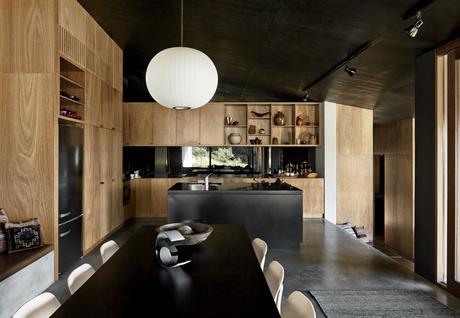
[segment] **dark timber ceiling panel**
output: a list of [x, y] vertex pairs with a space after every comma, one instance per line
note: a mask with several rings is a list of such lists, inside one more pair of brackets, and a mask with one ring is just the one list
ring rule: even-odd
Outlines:
[[[310, 98], [375, 109], [374, 118], [376, 122], [385, 122], [412, 116], [414, 111], [414, 68], [416, 56], [455, 36], [460, 27], [460, 0], [437, 0], [423, 10], [424, 24], [416, 38], [411, 38], [403, 31], [414, 19], [404, 21], [402, 16], [408, 9], [417, 4], [417, 0], [184, 0], [184, 45], [199, 49], [208, 55], [215, 63], [219, 74], [219, 86], [213, 101], [290, 101], [301, 100], [304, 87], [317, 78], [363, 43], [372, 41], [372, 46], [348, 64], [358, 69], [358, 74], [351, 78], [340, 69], [316, 85], [309, 92]], [[152, 101], [144, 82], [145, 70], [151, 58], [162, 49], [180, 44], [180, 0], [78, 0], [124, 50], [125, 101]]]

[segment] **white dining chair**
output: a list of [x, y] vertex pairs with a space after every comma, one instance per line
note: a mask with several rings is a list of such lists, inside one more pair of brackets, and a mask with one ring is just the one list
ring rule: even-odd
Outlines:
[[267, 253], [268, 247], [266, 243], [266, 242], [259, 238], [255, 238], [252, 242], [252, 245], [257, 258], [263, 272], [264, 268], [265, 258]]
[[269, 265], [265, 273], [265, 278], [269, 287], [271, 293], [279, 311], [281, 312], [281, 305], [282, 295], [284, 287], [283, 285], [284, 277], [284, 268], [280, 263], [276, 261], [272, 261]]
[[90, 265], [86, 263], [85, 263], [72, 271], [67, 280], [69, 290], [71, 294], [73, 294], [92, 276], [95, 272], [94, 268]]
[[283, 307], [282, 314], [282, 318], [316, 318], [316, 313], [313, 305], [309, 299], [305, 295], [298, 291], [294, 291], [294, 292], [290, 294], [286, 302]]
[[26, 303], [11, 317], [16, 318], [47, 318], [51, 316], [60, 306], [58, 299], [52, 294], [48, 292], [46, 292], [37, 296]]
[[115, 241], [111, 240], [106, 242], [100, 247], [100, 252], [102, 259], [103, 263], [104, 263], [113, 255], [118, 251], [119, 247], [117, 243]]

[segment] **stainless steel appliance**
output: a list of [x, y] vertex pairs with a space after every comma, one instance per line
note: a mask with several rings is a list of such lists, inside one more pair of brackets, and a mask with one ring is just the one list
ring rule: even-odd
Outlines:
[[59, 237], [59, 273], [63, 273], [69, 270], [82, 255], [82, 217], [83, 213], [82, 202], [83, 158], [83, 129], [79, 127], [65, 124], [59, 124], [59, 196], [58, 207]]

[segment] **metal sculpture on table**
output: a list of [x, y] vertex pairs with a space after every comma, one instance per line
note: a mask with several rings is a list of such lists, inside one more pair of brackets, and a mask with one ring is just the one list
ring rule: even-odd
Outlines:
[[181, 266], [191, 262], [191, 260], [187, 260], [179, 262], [179, 254], [178, 250], [176, 246], [180, 245], [184, 245], [185, 239], [182, 234], [175, 230], [166, 231], [160, 232], [157, 236], [155, 244], [155, 250], [156, 256], [161, 266], [168, 268], [172, 268]]

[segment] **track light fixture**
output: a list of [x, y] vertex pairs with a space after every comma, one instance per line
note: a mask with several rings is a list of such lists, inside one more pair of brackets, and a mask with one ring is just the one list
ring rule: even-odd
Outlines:
[[308, 102], [309, 98], [308, 90], [305, 90], [305, 94], [303, 98], [301, 99], [305, 102]]
[[410, 37], [414, 37], [417, 35], [420, 28], [423, 24], [422, 16], [421, 11], [418, 11], [416, 15], [416, 22], [408, 26], [405, 30], [405, 31]]
[[344, 70], [350, 77], [352, 77], [357, 73], [357, 69], [352, 67], [349, 67], [347, 64]]

